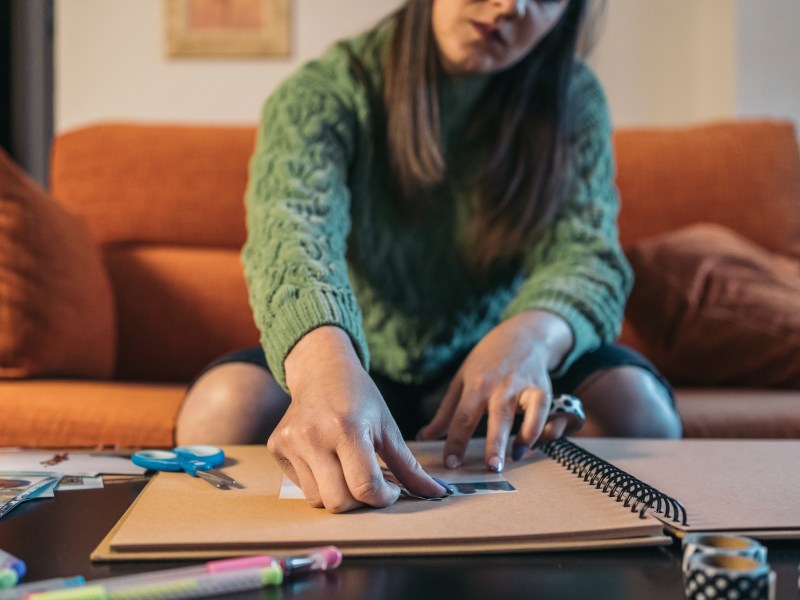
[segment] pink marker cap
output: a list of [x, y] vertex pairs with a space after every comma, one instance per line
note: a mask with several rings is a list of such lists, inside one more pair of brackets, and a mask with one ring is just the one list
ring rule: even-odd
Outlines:
[[322, 558], [322, 569], [325, 570], [338, 568], [342, 561], [342, 553], [336, 546], [330, 546], [317, 548], [312, 551], [312, 554], [316, 554]]

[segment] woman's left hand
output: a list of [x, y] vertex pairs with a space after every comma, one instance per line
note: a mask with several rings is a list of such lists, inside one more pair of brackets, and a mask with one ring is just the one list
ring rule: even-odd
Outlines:
[[[434, 417], [418, 434], [418, 440], [438, 439], [446, 434], [444, 453], [445, 466], [456, 469], [462, 462], [467, 445], [483, 415], [487, 415], [486, 465], [491, 471], [502, 471], [511, 429], [517, 412], [523, 412], [523, 418], [514, 442], [512, 457], [517, 461], [541, 437], [546, 425], [552, 398], [552, 392], [549, 371], [558, 365], [572, 345], [572, 333], [565, 320], [554, 314], [541, 311], [528, 311], [517, 315], [501, 323], [489, 332], [471, 351], [451, 382]], [[548, 436], [558, 437], [559, 432], [548, 431]]]

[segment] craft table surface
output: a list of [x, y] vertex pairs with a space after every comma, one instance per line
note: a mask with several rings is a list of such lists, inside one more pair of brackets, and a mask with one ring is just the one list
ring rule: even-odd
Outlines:
[[[464, 600], [494, 598], [569, 598], [597, 600], [601, 598], [672, 600], [683, 598], [678, 547], [662, 547], [623, 550], [456, 557], [356, 558], [346, 560], [337, 571], [296, 580], [276, 589], [226, 596], [232, 600], [345, 598], [349, 600], [390, 599], [439, 600], [453, 598]], [[144, 481], [108, 484], [104, 489], [58, 492], [54, 498], [31, 501], [17, 508], [0, 521], [0, 547], [26, 561], [29, 581], [59, 576], [84, 575], [88, 580], [192, 564], [185, 562], [145, 562], [91, 563], [89, 554], [142, 489]], [[777, 600], [797, 600], [797, 566], [800, 559], [800, 542], [769, 542], [769, 562], [778, 574]]]

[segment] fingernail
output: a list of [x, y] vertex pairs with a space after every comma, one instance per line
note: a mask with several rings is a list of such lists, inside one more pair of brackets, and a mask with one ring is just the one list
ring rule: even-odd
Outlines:
[[436, 481], [439, 485], [443, 487], [446, 493], [447, 494], [444, 495], [449, 496], [454, 494], [454, 490], [449, 484], [442, 480], [436, 477], [432, 477], [433, 480]]
[[445, 466], [449, 469], [457, 469], [460, 465], [460, 460], [456, 455], [452, 454], [446, 457], [445, 462]]
[[488, 468], [492, 471], [498, 473], [502, 471], [503, 467], [503, 463], [501, 458], [497, 456], [493, 456], [488, 463]]
[[521, 460], [524, 456], [528, 449], [526, 445], [514, 445], [512, 448], [512, 454], [511, 452], [512, 459], [514, 462]]

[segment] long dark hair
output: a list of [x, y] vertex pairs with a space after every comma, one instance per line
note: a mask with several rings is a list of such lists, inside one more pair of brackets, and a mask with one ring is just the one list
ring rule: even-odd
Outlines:
[[[463, 147], [484, 147], [485, 159], [474, 178], [479, 200], [469, 230], [467, 259], [471, 265], [481, 271], [496, 261], [513, 258], [531, 244], [553, 218], [563, 195], [562, 185], [566, 177], [569, 128], [568, 88], [587, 0], [570, 0], [557, 25], [520, 62], [495, 76], [482, 99], [482, 108], [464, 139]], [[387, 142], [390, 164], [399, 200], [411, 215], [418, 211], [451, 166], [444, 160], [436, 80], [442, 72], [431, 24], [432, 0], [409, 0], [394, 16], [395, 27], [384, 85]]]

